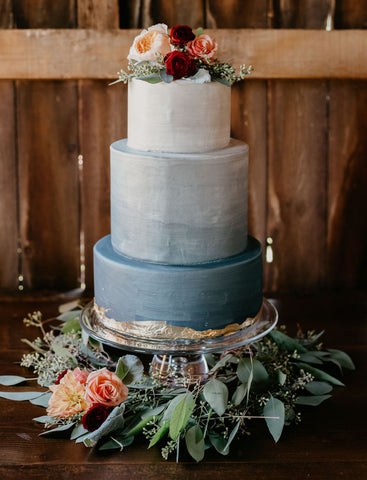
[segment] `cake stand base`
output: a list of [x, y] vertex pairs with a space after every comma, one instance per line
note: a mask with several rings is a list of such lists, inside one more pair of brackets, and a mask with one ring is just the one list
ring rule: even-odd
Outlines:
[[127, 334], [122, 331], [109, 328], [95, 315], [93, 301], [86, 305], [82, 312], [80, 321], [82, 329], [90, 336], [104, 344], [123, 350], [138, 353], [150, 354], [154, 355], [150, 373], [165, 382], [177, 385], [191, 383], [198, 381], [205, 381], [208, 377], [208, 367], [204, 355], [206, 353], [219, 353], [239, 348], [257, 341], [266, 335], [276, 326], [278, 319], [278, 313], [274, 305], [264, 298], [261, 313], [256, 321], [250, 326], [226, 335], [197, 339], [170, 339], [160, 338], [156, 339], [132, 336]]

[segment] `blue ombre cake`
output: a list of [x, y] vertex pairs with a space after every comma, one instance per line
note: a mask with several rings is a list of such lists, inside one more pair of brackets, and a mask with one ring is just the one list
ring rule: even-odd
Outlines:
[[231, 139], [229, 134], [230, 112], [230, 88], [217, 82], [199, 84], [189, 80], [152, 84], [134, 79], [129, 82], [128, 139], [115, 142], [111, 147], [111, 235], [103, 238], [94, 247], [95, 314], [106, 327], [140, 337], [153, 338], [197, 338], [201, 335], [219, 335], [254, 321], [259, 314], [262, 304], [262, 251], [260, 243], [247, 234], [247, 204], [248, 146], [239, 141]]

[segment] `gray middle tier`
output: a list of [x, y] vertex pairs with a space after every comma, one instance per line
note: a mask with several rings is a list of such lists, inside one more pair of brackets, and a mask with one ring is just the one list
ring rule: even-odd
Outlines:
[[245, 251], [247, 244], [247, 210], [248, 146], [242, 142], [232, 138], [227, 148], [197, 154], [181, 154], [139, 151], [128, 147], [125, 139], [111, 144], [111, 239], [113, 248], [122, 255], [150, 262], [172, 265], [183, 265], [208, 262], [233, 256]]

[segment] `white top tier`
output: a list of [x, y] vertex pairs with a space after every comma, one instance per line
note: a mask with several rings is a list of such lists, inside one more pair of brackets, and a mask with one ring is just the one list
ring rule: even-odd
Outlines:
[[159, 83], [153, 84], [133, 78], [129, 83], [128, 90], [128, 147], [139, 150], [179, 153], [201, 153], [226, 147], [229, 143], [230, 137], [230, 87], [224, 85], [215, 81], [201, 84], [188, 80], [177, 80], [170, 83]]

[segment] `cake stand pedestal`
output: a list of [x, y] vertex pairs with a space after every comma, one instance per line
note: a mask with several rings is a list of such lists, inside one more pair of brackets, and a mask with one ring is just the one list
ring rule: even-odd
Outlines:
[[209, 371], [205, 357], [206, 353], [218, 353], [236, 349], [255, 342], [265, 336], [276, 326], [278, 319], [278, 313], [275, 307], [264, 297], [261, 314], [252, 325], [229, 334], [198, 339], [160, 339], [138, 337], [127, 334], [121, 331], [106, 327], [94, 313], [93, 301], [87, 304], [82, 312], [80, 321], [82, 328], [88, 335], [102, 343], [115, 348], [136, 353], [141, 353], [154, 355], [151, 366], [151, 373], [155, 376], [168, 383], [177, 385], [206, 380]]

